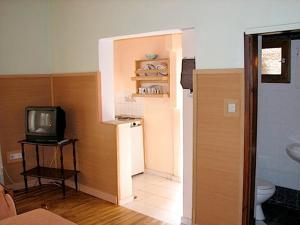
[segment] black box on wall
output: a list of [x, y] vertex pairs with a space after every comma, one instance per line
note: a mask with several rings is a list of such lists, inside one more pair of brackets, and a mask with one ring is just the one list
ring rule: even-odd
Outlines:
[[195, 58], [184, 58], [182, 61], [182, 67], [181, 80], [181, 84], [184, 90], [185, 89], [190, 89], [192, 92], [193, 88], [193, 70], [195, 69], [196, 65]]

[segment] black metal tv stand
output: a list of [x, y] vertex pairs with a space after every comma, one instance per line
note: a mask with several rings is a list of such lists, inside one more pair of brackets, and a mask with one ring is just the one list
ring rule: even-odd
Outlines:
[[[78, 140], [76, 139], [65, 139], [58, 142], [35, 142], [24, 140], [18, 141], [21, 145], [22, 150], [23, 172], [20, 174], [24, 177], [25, 189], [27, 193], [28, 187], [27, 177], [34, 177], [38, 178], [39, 185], [42, 185], [41, 178], [56, 180], [61, 181], [63, 194], [65, 198], [66, 192], [65, 180], [70, 179], [68, 178], [74, 177], [74, 180], [76, 191], [78, 190], [78, 175], [79, 171], [77, 171], [76, 166], [76, 150], [75, 145]], [[60, 168], [53, 168], [40, 166], [39, 153], [39, 146], [50, 146], [58, 148], [60, 151]], [[31, 169], [27, 170], [26, 169], [25, 146], [26, 145], [34, 145], [36, 152], [36, 160], [37, 166]], [[64, 169], [64, 165], [63, 150], [64, 146], [72, 143], [73, 155], [73, 170]]]

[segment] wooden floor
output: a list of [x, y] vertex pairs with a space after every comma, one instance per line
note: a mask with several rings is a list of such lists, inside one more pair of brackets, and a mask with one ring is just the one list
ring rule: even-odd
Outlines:
[[43, 208], [47, 207], [50, 211], [63, 217], [80, 225], [117, 224], [119, 225], [140, 224], [162, 225], [167, 223], [165, 223], [130, 210], [91, 196], [81, 192], [77, 192], [72, 189], [67, 189], [67, 195], [65, 199], [62, 197], [62, 193], [60, 188], [54, 185], [44, 185], [41, 187], [34, 187], [30, 189], [28, 193], [21, 191], [15, 192], [14, 198], [18, 214], [23, 213], [38, 208]]

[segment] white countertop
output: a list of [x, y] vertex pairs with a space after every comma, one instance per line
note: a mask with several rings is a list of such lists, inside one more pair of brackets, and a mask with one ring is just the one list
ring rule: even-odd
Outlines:
[[137, 121], [141, 121], [144, 119], [138, 118], [134, 119], [122, 120], [116, 120], [106, 121], [103, 123], [117, 125], [127, 124]]

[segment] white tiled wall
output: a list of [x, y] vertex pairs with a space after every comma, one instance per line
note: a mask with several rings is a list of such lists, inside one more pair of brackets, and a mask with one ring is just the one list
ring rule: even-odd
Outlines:
[[258, 124], [257, 157], [257, 176], [263, 178], [272, 182], [276, 185], [289, 188], [300, 190], [300, 164], [289, 158], [285, 150], [287, 145], [294, 142], [300, 137], [300, 88], [296, 84], [300, 79], [300, 58], [299, 54], [300, 44], [300, 40], [296, 41], [292, 41], [292, 59], [291, 84], [277, 84], [259, 83], [258, 112]]
[[144, 103], [142, 98], [133, 98], [129, 95], [123, 95], [125, 96], [120, 96], [116, 97], [115, 107], [115, 111], [116, 115], [129, 115], [139, 117], [143, 117], [144, 113]]

